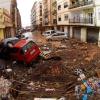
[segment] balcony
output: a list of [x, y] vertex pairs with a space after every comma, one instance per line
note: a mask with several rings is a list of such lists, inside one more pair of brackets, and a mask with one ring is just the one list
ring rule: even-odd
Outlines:
[[93, 0], [89, 0], [91, 1], [82, 1], [76, 2], [70, 5], [69, 8], [70, 9], [71, 9], [84, 6], [93, 4]]
[[83, 18], [79, 17], [77, 18], [73, 17], [75, 18], [70, 18], [69, 21], [70, 24], [74, 24], [83, 25], [94, 25], [93, 18], [91, 17], [87, 18]]

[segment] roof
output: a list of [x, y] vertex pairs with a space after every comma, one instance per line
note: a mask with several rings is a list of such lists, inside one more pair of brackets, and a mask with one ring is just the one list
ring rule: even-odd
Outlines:
[[14, 45], [14, 47], [19, 48], [25, 46], [29, 41], [30, 40], [23, 39], [19, 41]]

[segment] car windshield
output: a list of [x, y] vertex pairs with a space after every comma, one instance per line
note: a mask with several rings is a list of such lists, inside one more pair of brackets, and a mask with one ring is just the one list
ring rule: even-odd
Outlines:
[[31, 41], [27, 43], [22, 49], [22, 50], [24, 53], [28, 51], [29, 49], [36, 45], [33, 41]]

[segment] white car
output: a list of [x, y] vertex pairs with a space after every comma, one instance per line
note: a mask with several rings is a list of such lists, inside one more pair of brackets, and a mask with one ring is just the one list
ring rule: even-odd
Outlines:
[[19, 38], [15, 37], [10, 37], [12, 38], [7, 38], [3, 40], [3, 44], [4, 46], [13, 45], [19, 41]]
[[33, 39], [33, 35], [32, 32], [24, 32], [26, 33], [22, 33], [22, 37], [26, 38]]
[[54, 30], [47, 30], [49, 31], [45, 31], [42, 35], [46, 37], [56, 33], [56, 31]]
[[64, 32], [60, 32], [60, 31], [56, 33], [48, 36], [45, 38], [48, 40], [63, 40], [68, 39], [68, 34]]

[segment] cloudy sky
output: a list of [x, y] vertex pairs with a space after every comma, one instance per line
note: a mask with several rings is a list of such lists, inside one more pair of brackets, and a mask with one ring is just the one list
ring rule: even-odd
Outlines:
[[22, 26], [26, 26], [30, 25], [30, 18], [31, 10], [33, 3], [37, 0], [17, 0], [19, 10], [21, 14], [22, 22]]

